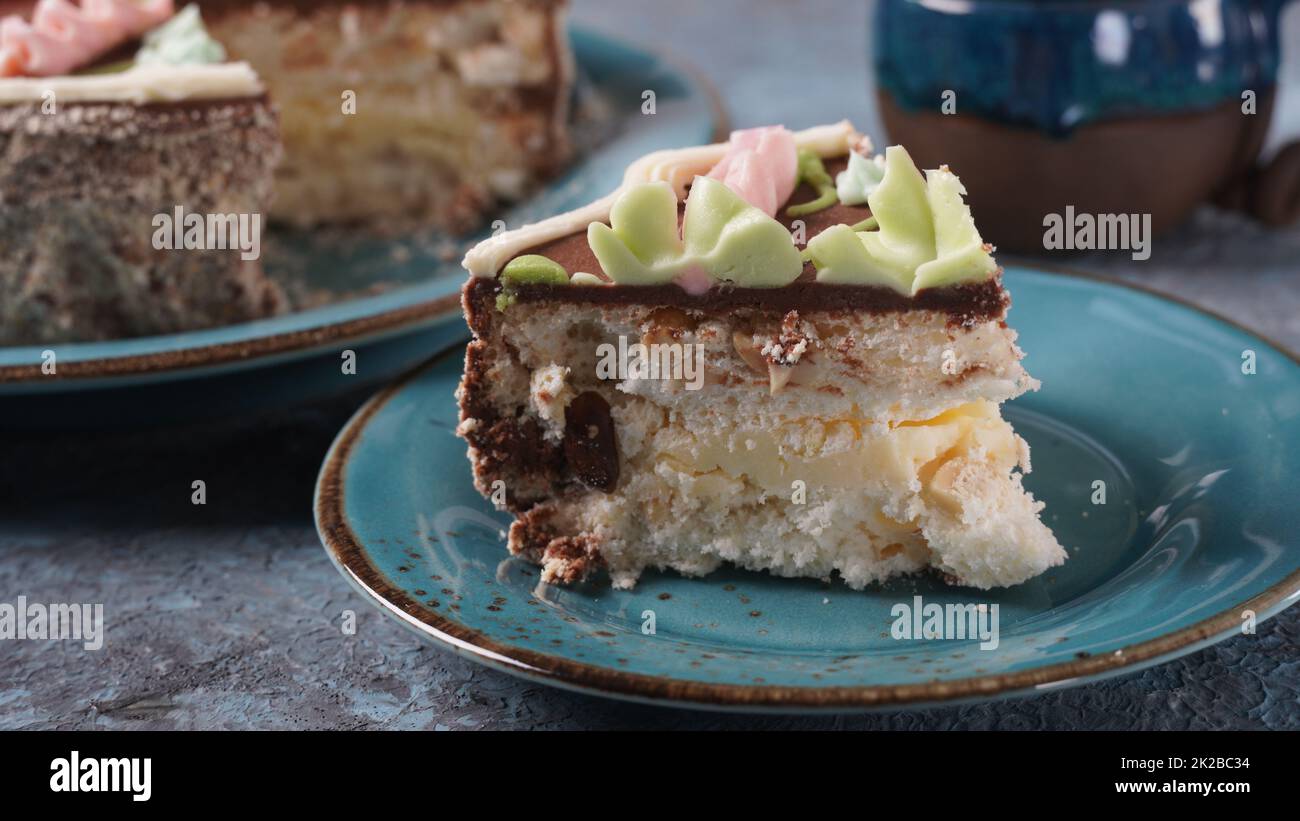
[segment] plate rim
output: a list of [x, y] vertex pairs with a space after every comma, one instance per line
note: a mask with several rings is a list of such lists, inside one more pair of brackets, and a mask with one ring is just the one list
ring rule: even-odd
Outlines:
[[178, 348], [150, 353], [102, 357], [61, 363], [55, 374], [45, 374], [41, 362], [0, 366], [0, 384], [14, 384], [141, 376], [214, 367], [237, 362], [254, 363], [279, 355], [313, 349], [344, 340], [358, 339], [440, 318], [450, 314], [461, 304], [458, 292], [357, 318], [241, 340]]
[[[277, 356], [315, 349], [335, 343], [396, 331], [446, 317], [460, 307], [460, 286], [452, 292], [349, 319], [321, 322], [238, 340], [213, 342], [146, 353], [102, 356], [61, 362], [53, 375], [43, 372], [43, 362], [0, 364], [0, 386], [122, 378], [195, 371], [235, 363], [258, 364]], [[687, 78], [710, 110], [714, 141], [725, 139], [731, 122], [718, 89], [695, 64], [681, 60], [672, 50], [644, 46], [589, 26], [568, 25], [570, 36], [590, 39], [593, 43], [648, 55]], [[250, 323], [232, 323], [185, 333], [213, 333], [231, 330]], [[427, 291], [432, 282], [425, 281], [392, 291]], [[311, 309], [268, 318], [272, 320], [307, 316]], [[94, 343], [71, 344], [106, 344], [147, 340], [148, 336]], [[39, 344], [2, 347], [8, 349], [52, 347]], [[371, 297], [335, 303], [342, 306]]]
[[[345, 515], [345, 474], [349, 459], [368, 424], [385, 405], [411, 381], [463, 348], [460, 341], [441, 349], [428, 360], [373, 396], [348, 420], [331, 445], [323, 461], [314, 491], [313, 508], [318, 535], [328, 556], [341, 574], [377, 608], [398, 618], [400, 623], [452, 652], [498, 670], [567, 689], [621, 699], [707, 709], [771, 710], [896, 708], [994, 698], [1033, 690], [1072, 686], [1134, 671], [1190, 653], [1239, 629], [1242, 609], [1255, 610], [1261, 623], [1290, 606], [1300, 592], [1300, 568], [1253, 597], [1179, 630], [1126, 646], [1114, 652], [1010, 673], [980, 675], [945, 681], [893, 685], [815, 686], [720, 684], [623, 671], [501, 643], [486, 634], [425, 607], [390, 582], [371, 560]], [[1011, 267], [1128, 289], [1184, 307], [1268, 344], [1300, 368], [1300, 354], [1220, 313], [1150, 287], [1102, 275], [1067, 268], [1012, 262]]]

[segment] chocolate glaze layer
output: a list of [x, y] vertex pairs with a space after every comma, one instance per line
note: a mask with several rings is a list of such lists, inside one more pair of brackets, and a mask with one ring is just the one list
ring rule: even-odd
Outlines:
[[[999, 274], [979, 282], [924, 290], [914, 296], [902, 294], [888, 287], [828, 284], [802, 279], [781, 288], [749, 288], [719, 287], [695, 296], [674, 284], [647, 286], [590, 286], [523, 284], [512, 287], [516, 303], [557, 303], [619, 306], [634, 305], [670, 306], [719, 313], [740, 309], [768, 310], [784, 313], [791, 311], [833, 312], [838, 311], [879, 314], [919, 310], [939, 311], [948, 314], [950, 324], [960, 325], [991, 320], [1002, 320], [1010, 303]], [[504, 286], [496, 279], [472, 278], [467, 285], [467, 298], [477, 303], [495, 298]]]

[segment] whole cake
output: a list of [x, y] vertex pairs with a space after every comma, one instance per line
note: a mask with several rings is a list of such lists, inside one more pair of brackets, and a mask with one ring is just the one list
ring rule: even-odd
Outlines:
[[426, 225], [457, 232], [474, 226], [501, 201], [521, 196], [568, 159], [567, 113], [571, 68], [559, 0], [369, 0], [361, 3], [215, 0], [175, 7], [172, 0], [0, 1], [0, 345], [96, 340], [191, 330], [274, 315], [288, 306], [282, 291], [263, 274], [260, 237], [270, 219], [297, 224], [348, 223], [391, 232]]
[[1000, 416], [998, 404], [1038, 385], [1022, 368], [999, 269], [975, 227], [959, 179], [945, 166], [922, 175], [902, 146], [875, 157], [868, 142], [846, 122], [792, 133], [779, 126], [735, 132], [728, 143], [651, 154], [630, 166], [619, 190], [588, 206], [484, 241], [465, 256], [464, 311], [473, 333], [459, 390], [461, 425], [478, 490], [516, 516], [508, 535], [509, 550], [542, 566], [546, 582], [573, 582], [603, 569], [618, 587], [631, 587], [647, 567], [704, 575], [726, 562], [783, 576], [840, 577], [853, 588], [933, 567], [952, 583], [984, 588], [1018, 584], [1065, 560], [1065, 552], [1037, 515], [1043, 505], [1022, 488], [1020, 472], [1029, 470], [1028, 446]]

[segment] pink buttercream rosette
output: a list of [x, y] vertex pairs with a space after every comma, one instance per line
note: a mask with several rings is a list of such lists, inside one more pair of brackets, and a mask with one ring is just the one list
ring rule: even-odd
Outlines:
[[706, 175], [721, 182], [747, 202], [772, 217], [793, 193], [797, 180], [797, 150], [793, 134], [782, 126], [770, 126], [735, 131], [731, 134], [726, 152], [721, 160]]
[[83, 0], [79, 6], [68, 0], [38, 0], [30, 23], [17, 14], [0, 19], [0, 76], [54, 76], [66, 74], [85, 66], [120, 44], [141, 36], [174, 15], [174, 0]]

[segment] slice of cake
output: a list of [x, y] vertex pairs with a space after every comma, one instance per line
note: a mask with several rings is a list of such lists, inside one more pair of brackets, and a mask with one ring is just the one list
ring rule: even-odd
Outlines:
[[548, 582], [573, 582], [603, 568], [617, 587], [631, 587], [646, 567], [703, 575], [725, 562], [782, 576], [839, 577], [854, 588], [932, 567], [953, 583], [985, 588], [1020, 583], [1065, 560], [1064, 551], [1037, 515], [1043, 506], [1023, 489], [1019, 472], [1030, 469], [1027, 445], [1000, 416], [999, 403], [1038, 386], [1022, 369], [999, 270], [974, 226], [959, 179], [945, 167], [922, 174], [901, 146], [877, 156], [847, 122], [794, 133], [776, 127], [737, 132], [728, 143], [652, 154], [631, 165], [619, 189], [594, 204], [487, 240], [468, 252], [463, 304], [472, 332], [458, 401], [476, 486], [515, 518], [507, 539], [510, 551], [540, 565]]
[[276, 117], [259, 78], [246, 63], [226, 61], [222, 47], [206, 35], [195, 6], [174, 17], [170, 0], [89, 0], [79, 7], [64, 0], [41, 0], [31, 15], [0, 18], [0, 317], [0, 344], [28, 345], [70, 340], [85, 341], [174, 332], [260, 318], [284, 309], [283, 293], [263, 273], [259, 243], [263, 216], [272, 193], [272, 172], [281, 154]]

